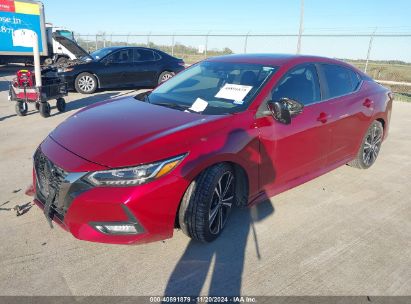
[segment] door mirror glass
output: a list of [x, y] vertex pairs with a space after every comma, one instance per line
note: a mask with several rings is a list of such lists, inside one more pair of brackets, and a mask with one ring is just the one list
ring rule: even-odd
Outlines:
[[112, 56], [108, 56], [110, 57], [105, 58], [103, 62], [105, 66], [112, 64], [113, 62], [113, 58]]
[[296, 116], [302, 112], [304, 105], [294, 100], [287, 98], [282, 98], [278, 101], [276, 101], [270, 100], [267, 105], [271, 113], [276, 120], [284, 124], [289, 124], [291, 123], [291, 119]]

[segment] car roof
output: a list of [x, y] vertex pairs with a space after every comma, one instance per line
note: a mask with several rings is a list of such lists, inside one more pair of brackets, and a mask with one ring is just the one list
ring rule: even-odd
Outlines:
[[144, 47], [140, 46], [113, 46], [109, 47], [102, 48], [105, 49], [115, 50], [126, 49], [135, 49], [135, 48], [139, 49], [143, 49], [155, 51], [159, 51], [159, 50], [151, 48]]
[[305, 55], [285, 54], [239, 54], [227, 55], [215, 57], [211, 57], [207, 59], [207, 61], [220, 62], [245, 63], [249, 63], [266, 65], [275, 66], [282, 66], [288, 64], [298, 64], [308, 62], [315, 62], [334, 63], [347, 66], [352, 68], [354, 67], [342, 61], [325, 57]]

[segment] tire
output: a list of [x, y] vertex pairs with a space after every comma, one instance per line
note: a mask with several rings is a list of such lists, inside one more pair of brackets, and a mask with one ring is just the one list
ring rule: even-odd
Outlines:
[[221, 163], [213, 166], [203, 172], [190, 184], [183, 197], [178, 215], [180, 227], [185, 234], [195, 240], [206, 243], [214, 240], [220, 235], [224, 228], [235, 200], [235, 176], [232, 167], [225, 163]]
[[75, 88], [78, 93], [85, 94], [91, 94], [95, 92], [97, 88], [97, 80], [95, 76], [89, 73], [85, 72], [78, 75], [75, 80]]
[[18, 116], [24, 116], [26, 115], [28, 111], [28, 107], [27, 102], [16, 102], [15, 106], [15, 110]]
[[41, 116], [45, 118], [46, 118], [50, 116], [51, 108], [49, 103], [47, 102], [41, 102], [40, 104], [39, 111]]
[[38, 102], [36, 102], [35, 105], [36, 110], [39, 111], [40, 105], [40, 103]]
[[366, 133], [363, 139], [359, 150], [355, 159], [348, 163], [349, 166], [354, 167], [360, 169], [367, 169], [371, 167], [375, 162], [378, 156], [381, 146], [384, 132], [382, 124], [378, 121], [374, 121], [369, 128]]
[[158, 79], [158, 84], [160, 84], [168, 80], [174, 76], [174, 73], [167, 71], [165, 71], [161, 73]]
[[64, 99], [65, 98], [58, 98], [56, 104], [56, 106], [59, 112], [64, 112], [66, 107], [66, 103]]

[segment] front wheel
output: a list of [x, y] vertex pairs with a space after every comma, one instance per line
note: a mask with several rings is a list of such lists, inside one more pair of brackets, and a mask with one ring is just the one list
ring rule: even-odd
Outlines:
[[367, 169], [372, 166], [375, 162], [378, 156], [381, 146], [384, 132], [382, 124], [378, 121], [374, 121], [369, 128], [366, 133], [364, 137], [359, 150], [355, 159], [348, 163], [349, 166], [354, 167], [360, 169]]
[[27, 102], [16, 102], [15, 106], [15, 110], [18, 116], [24, 116], [26, 115], [28, 111], [28, 107]]
[[200, 174], [189, 186], [182, 200], [179, 212], [179, 223], [181, 228], [184, 233], [193, 239], [203, 242], [211, 242], [220, 235], [224, 228], [233, 205], [235, 201], [235, 176], [232, 168], [229, 164], [222, 163], [209, 168]]
[[76, 77], [75, 82], [75, 88], [78, 93], [85, 94], [91, 94], [95, 92], [97, 88], [97, 80], [95, 76], [89, 73], [81, 73]]

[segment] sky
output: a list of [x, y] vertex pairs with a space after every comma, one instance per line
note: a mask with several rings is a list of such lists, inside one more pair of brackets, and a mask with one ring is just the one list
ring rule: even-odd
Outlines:
[[[285, 33], [294, 34], [298, 33], [299, 25], [301, 0], [262, 0], [207, 0], [203, 1], [193, 0], [157, 0], [153, 1], [123, 0], [112, 1], [92, 0], [72, 0], [68, 1], [44, 0], [46, 21], [60, 26], [64, 26], [80, 34], [94, 34], [104, 32], [108, 34], [137, 34], [156, 33], [160, 34], [185, 33], [240, 34]], [[304, 33], [308, 34], [345, 33], [356, 34], [387, 33], [398, 33], [411, 34], [411, 19], [409, 15], [411, 8], [411, 0], [334, 0], [304, 0]], [[305, 37], [302, 41], [302, 53], [333, 57], [359, 59], [365, 58], [368, 50], [369, 37], [332, 38], [318, 38]], [[411, 62], [411, 37], [387, 38], [375, 37], [371, 53], [371, 59], [395, 59]], [[246, 52], [260, 52], [293, 53], [296, 49], [297, 39], [293, 37], [275, 38], [261, 38], [249, 37]], [[244, 52], [244, 38], [219, 38], [210, 37], [207, 47], [219, 49], [228, 47], [237, 52]], [[178, 37], [178, 42], [198, 47], [205, 44], [204, 38], [190, 38]], [[156, 43], [171, 43], [169, 38], [153, 38], [149, 39]], [[144, 42], [147, 38], [135, 38], [137, 42]]]

